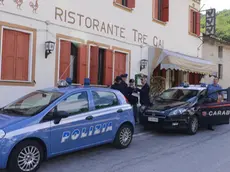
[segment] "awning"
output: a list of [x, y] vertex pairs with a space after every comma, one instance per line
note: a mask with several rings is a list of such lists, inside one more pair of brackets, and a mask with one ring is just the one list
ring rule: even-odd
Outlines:
[[154, 57], [155, 65], [151, 67], [157, 68], [156, 67], [160, 64], [161, 64], [161, 69], [168, 69], [185, 71], [194, 73], [207, 74], [212, 75], [216, 75], [217, 73], [217, 65], [216, 65], [210, 61], [205, 60], [197, 57], [194, 57], [186, 55], [179, 53], [161, 49], [159, 53], [159, 51], [154, 55], [158, 55], [158, 59], [157, 56]]

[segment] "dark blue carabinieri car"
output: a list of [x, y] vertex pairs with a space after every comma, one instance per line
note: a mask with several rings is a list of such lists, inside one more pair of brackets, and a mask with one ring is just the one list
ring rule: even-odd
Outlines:
[[214, 94], [221, 95], [218, 100], [212, 100], [208, 97], [214, 97], [207, 94], [207, 89], [205, 84], [200, 85], [185, 85], [178, 87], [171, 88], [165, 91], [159, 96], [154, 99], [151, 106], [147, 107], [144, 106], [140, 107], [140, 122], [146, 129], [150, 129], [154, 128], [158, 130], [166, 129], [168, 130], [181, 129], [186, 131], [190, 134], [195, 134], [200, 127], [206, 127], [214, 125], [229, 124], [230, 106], [230, 88], [221, 90], [210, 94]]

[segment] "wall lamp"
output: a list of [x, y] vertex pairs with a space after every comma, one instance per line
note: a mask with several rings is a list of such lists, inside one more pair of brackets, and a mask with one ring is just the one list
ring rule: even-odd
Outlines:
[[51, 55], [52, 51], [54, 51], [55, 42], [50, 41], [46, 41], [48, 42], [45, 42], [45, 58], [47, 58], [50, 53]]
[[143, 58], [140, 62], [140, 71], [146, 68], [147, 64], [148, 64], [148, 60], [144, 59]]

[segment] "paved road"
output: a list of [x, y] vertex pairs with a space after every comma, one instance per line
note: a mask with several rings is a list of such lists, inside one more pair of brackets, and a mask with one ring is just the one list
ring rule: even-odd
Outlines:
[[229, 172], [230, 166], [230, 125], [216, 127], [216, 131], [201, 130], [197, 135], [191, 136], [180, 134], [170, 133], [158, 134], [153, 132], [143, 133], [141, 129], [136, 133], [132, 143], [128, 149], [120, 150], [115, 149], [110, 145], [106, 145], [55, 158], [43, 164], [40, 172], [115, 172], [184, 172]]

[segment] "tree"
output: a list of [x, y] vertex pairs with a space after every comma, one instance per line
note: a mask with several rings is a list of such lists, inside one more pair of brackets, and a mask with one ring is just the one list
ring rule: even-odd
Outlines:
[[[222, 10], [224, 11], [217, 12], [216, 21], [216, 36], [226, 41], [230, 41], [230, 10]], [[205, 15], [202, 15], [201, 20], [201, 32], [204, 33], [205, 33], [205, 19], [206, 21]]]

